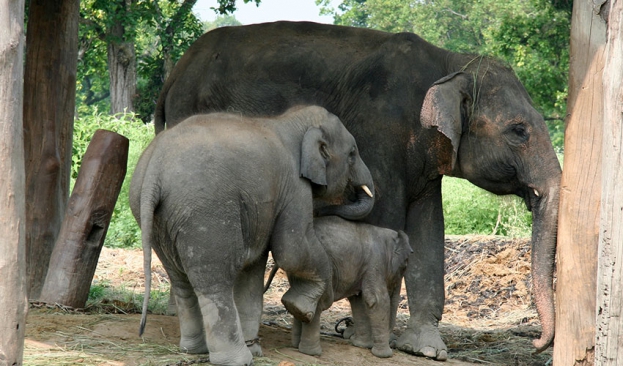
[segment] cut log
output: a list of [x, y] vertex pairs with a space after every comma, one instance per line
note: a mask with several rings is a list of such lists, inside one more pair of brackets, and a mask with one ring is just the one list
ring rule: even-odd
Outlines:
[[129, 142], [127, 138], [113, 132], [104, 130], [97, 130], [94, 135], [83, 158], [82, 163], [50, 261], [49, 268], [39, 301], [51, 304], [58, 304], [75, 308], [83, 308], [88, 298], [89, 290], [110, 221], [126, 172]]

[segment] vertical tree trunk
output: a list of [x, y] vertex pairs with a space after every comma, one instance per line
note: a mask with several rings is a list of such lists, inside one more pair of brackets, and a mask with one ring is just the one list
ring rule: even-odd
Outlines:
[[610, 0], [611, 5], [608, 22], [608, 34], [604, 75], [604, 123], [603, 164], [609, 168], [603, 170], [602, 179], [603, 196], [601, 203], [601, 216], [599, 250], [599, 262], [597, 284], [597, 327], [595, 357], [596, 364], [607, 366], [620, 365], [623, 360], [623, 204], [623, 192], [621, 185], [623, 178], [623, 0]]
[[568, 116], [565, 134], [565, 153], [561, 189], [558, 238], [558, 255], [556, 297], [556, 333], [554, 345], [554, 366], [592, 365], [594, 356], [596, 276], [601, 189], [601, 150], [603, 114], [602, 87], [603, 56], [605, 41], [605, 23], [598, 14], [599, 8], [593, 9], [593, 2], [586, 0], [574, 1], [572, 20], [571, 39]]
[[24, 144], [26, 171], [26, 247], [29, 296], [35, 298], [39, 296], [46, 275], [49, 259], [63, 218], [68, 197], [71, 161], [78, 41], [79, 0], [31, 0], [29, 7], [29, 18], [26, 45], [26, 63], [24, 77]]
[[0, 299], [0, 365], [21, 365], [22, 361], [27, 305], [25, 271], [25, 226], [24, 164], [22, 122], [23, 84], [24, 0], [0, 0], [0, 216]]
[[114, 15], [116, 22], [109, 31], [108, 38], [108, 60], [110, 84], [111, 114], [130, 112], [134, 110], [133, 102], [136, 92], [136, 61], [135, 46], [132, 39], [126, 39], [126, 31], [123, 19], [127, 18], [127, 13], [131, 11], [131, 0], [120, 0], [120, 12]]
[[127, 138], [111, 131], [97, 130], [93, 136], [84, 156], [58, 239], [52, 254], [46, 279], [39, 301], [53, 304], [57, 303], [75, 308], [84, 308], [88, 297], [90, 287], [113, 211], [126, 173], [129, 142]]

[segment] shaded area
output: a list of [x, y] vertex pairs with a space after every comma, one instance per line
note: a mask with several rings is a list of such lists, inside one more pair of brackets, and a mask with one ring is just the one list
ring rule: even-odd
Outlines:
[[[461, 237], [446, 238], [446, 305], [440, 331], [448, 347], [450, 360], [443, 364], [454, 365], [482, 364], [530, 366], [547, 364], [551, 358], [551, 350], [533, 356], [532, 340], [540, 335], [540, 328], [529, 290], [530, 256], [529, 240], [487, 236]], [[179, 331], [176, 317], [151, 314], [143, 341], [138, 335], [139, 315], [143, 286], [141, 251], [103, 248], [94, 280], [95, 287], [109, 287], [118, 291], [118, 296], [90, 300], [86, 311], [32, 306], [28, 319], [25, 365], [56, 365], [78, 363], [88, 365], [185, 365], [205, 361], [206, 355], [189, 356], [178, 351]], [[323, 313], [322, 330], [323, 355], [319, 358], [302, 354], [289, 346], [291, 317], [280, 303], [281, 295], [289, 288], [284, 275], [280, 270], [265, 297], [264, 315], [260, 335], [265, 357], [255, 359], [255, 365], [277, 365], [284, 360], [297, 365], [378, 365], [379, 361], [369, 350], [357, 348], [335, 335], [335, 322], [349, 313], [347, 301], [340, 301]], [[166, 310], [168, 281], [159, 261], [155, 260], [152, 266], [154, 288], [164, 293], [154, 302], [162, 302], [161, 308]], [[391, 359], [383, 360], [383, 365], [440, 365], [439, 362], [424, 359], [396, 351]], [[406, 294], [403, 289], [403, 301], [398, 313], [396, 335], [403, 331], [408, 317]]]

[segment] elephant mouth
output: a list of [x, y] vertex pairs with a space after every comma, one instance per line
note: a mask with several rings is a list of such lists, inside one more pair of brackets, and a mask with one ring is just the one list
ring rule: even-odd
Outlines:
[[527, 186], [527, 188], [518, 196], [522, 197], [526, 205], [528, 211], [532, 212], [534, 207], [538, 207], [541, 201], [543, 194], [535, 188], [531, 186]]

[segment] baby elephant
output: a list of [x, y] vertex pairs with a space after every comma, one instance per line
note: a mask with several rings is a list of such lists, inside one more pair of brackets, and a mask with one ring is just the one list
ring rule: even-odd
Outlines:
[[290, 273], [296, 284], [282, 299], [288, 310], [304, 321], [312, 320], [319, 301], [328, 302], [332, 295], [330, 262], [316, 236], [313, 227], [313, 198], [319, 198], [333, 201], [354, 190], [360, 196], [357, 201], [324, 208], [346, 218], [361, 218], [372, 210], [374, 188], [370, 172], [361, 159], [354, 139], [338, 118], [319, 107], [299, 107], [274, 118], [249, 118], [231, 114], [197, 115], [158, 135], [147, 148], [138, 162], [130, 187], [131, 209], [142, 230], [146, 285], [140, 332], [144, 329], [150, 289], [151, 248], [155, 250], [170, 278], [177, 306], [181, 337], [180, 347], [190, 353], [210, 353], [210, 363], [220, 365], [251, 365], [253, 355], [262, 355], [257, 339], [262, 310], [262, 283], [269, 248], [279, 266]]
[[[378, 357], [392, 357], [392, 351], [389, 345], [389, 337], [394, 325], [398, 305], [400, 301], [400, 288], [409, 255], [413, 252], [405, 233], [357, 222], [348, 221], [335, 216], [315, 218], [314, 225], [317, 237], [330, 259], [333, 270], [332, 282], [333, 286], [333, 300], [337, 301], [347, 297], [351, 305], [354, 320], [357, 326], [355, 334], [350, 338], [352, 343], [358, 347], [371, 348], [372, 353]], [[320, 344], [320, 313], [327, 308], [318, 308], [311, 323], [305, 323], [294, 319], [292, 334], [292, 343], [300, 352], [311, 355], [320, 355], [322, 351]]]

